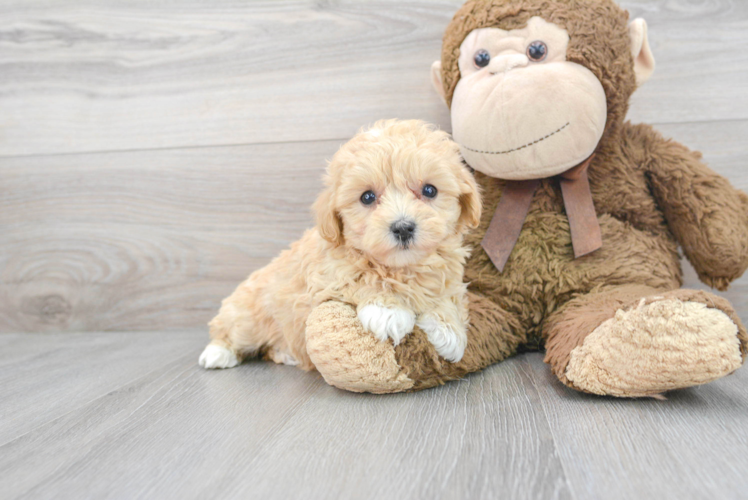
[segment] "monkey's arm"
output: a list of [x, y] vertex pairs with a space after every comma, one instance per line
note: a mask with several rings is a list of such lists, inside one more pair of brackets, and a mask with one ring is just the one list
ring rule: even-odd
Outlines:
[[664, 213], [669, 226], [702, 282], [723, 291], [748, 268], [748, 195], [732, 187], [728, 180], [709, 169], [701, 160], [701, 154], [690, 150], [678, 143], [653, 134], [647, 148], [648, 168], [653, 194]]

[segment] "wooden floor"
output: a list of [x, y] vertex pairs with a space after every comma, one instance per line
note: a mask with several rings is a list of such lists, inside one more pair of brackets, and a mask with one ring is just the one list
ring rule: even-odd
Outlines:
[[534, 499], [745, 498], [748, 487], [748, 370], [706, 386], [670, 393], [667, 401], [648, 400], [630, 401], [588, 396], [568, 390], [553, 379], [539, 354], [522, 355], [446, 386], [418, 393], [380, 396], [347, 393], [328, 386], [317, 374], [268, 363], [250, 362], [230, 371], [206, 372], [195, 364], [205, 339], [204, 331], [162, 333], [7, 334], [0, 336], [0, 498], [206, 498], [318, 499], [336, 498], [473, 499], [520, 498]]
[[[522, 355], [444, 387], [414, 394], [379, 396], [350, 394], [329, 387], [315, 374], [259, 362], [220, 372], [202, 372], [195, 361], [207, 338], [204, 326], [233, 286], [299, 236], [312, 223], [308, 208], [317, 194], [326, 159], [361, 126], [382, 118], [422, 118], [450, 130], [448, 112], [430, 86], [429, 67], [439, 57], [441, 34], [462, 0], [273, 0], [94, 1], [0, 0], [0, 498], [278, 498], [488, 498], [653, 499], [748, 498], [748, 369], [704, 387], [670, 393], [667, 401], [605, 399], [571, 392], [554, 380], [539, 354]], [[648, 21], [658, 72], [634, 97], [629, 115], [702, 152], [710, 166], [748, 191], [748, 3], [741, 0], [627, 0], [623, 5]], [[748, 275], [724, 294], [748, 322]], [[692, 269], [685, 263], [686, 286], [701, 287]]]

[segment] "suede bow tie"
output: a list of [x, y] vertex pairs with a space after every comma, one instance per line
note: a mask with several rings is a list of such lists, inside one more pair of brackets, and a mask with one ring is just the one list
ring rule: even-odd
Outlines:
[[[540, 183], [540, 179], [521, 181], [507, 181], [495, 213], [482, 241], [482, 246], [498, 270], [502, 271], [518, 239], [534, 195]], [[581, 164], [559, 175], [560, 182], [565, 208], [569, 222], [575, 259], [593, 252], [602, 247], [602, 236], [591, 193], [587, 171], [594, 154]]]

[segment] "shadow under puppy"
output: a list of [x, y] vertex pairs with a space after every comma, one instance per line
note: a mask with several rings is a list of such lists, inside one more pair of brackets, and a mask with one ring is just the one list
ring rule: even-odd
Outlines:
[[460, 361], [465, 350], [468, 315], [463, 269], [469, 251], [463, 244], [463, 234], [480, 222], [481, 200], [472, 174], [460, 159], [459, 148], [448, 135], [423, 121], [378, 121], [372, 128], [361, 132], [338, 150], [327, 168], [326, 187], [313, 206], [318, 224], [265, 267], [254, 272], [223, 302], [219, 313], [210, 323], [210, 342], [198, 360], [203, 368], [227, 368], [236, 366], [247, 356], [264, 355], [276, 362], [295, 365], [307, 370], [315, 368], [306, 351], [305, 330], [307, 317], [316, 306], [331, 299], [355, 304], [361, 324], [381, 342], [391, 338], [396, 345], [418, 324], [441, 356], [450, 361]]

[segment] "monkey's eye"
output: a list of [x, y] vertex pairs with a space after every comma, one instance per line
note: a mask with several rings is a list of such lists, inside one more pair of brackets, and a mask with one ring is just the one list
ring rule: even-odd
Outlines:
[[436, 197], [438, 192], [437, 188], [435, 186], [428, 184], [426, 184], [422, 189], [422, 195], [426, 197], [426, 198], [430, 198], [432, 199]]
[[489, 52], [484, 49], [480, 49], [475, 53], [474, 58], [474, 62], [477, 67], [481, 68], [486, 67], [489, 63], [491, 58]]
[[374, 192], [370, 190], [368, 190], [361, 195], [360, 199], [362, 204], [366, 205], [370, 205], [376, 201], [376, 196]]
[[547, 45], [541, 41], [534, 41], [528, 46], [527, 51], [527, 55], [530, 60], [535, 62], [539, 62], [545, 59], [547, 55], [548, 51]]

